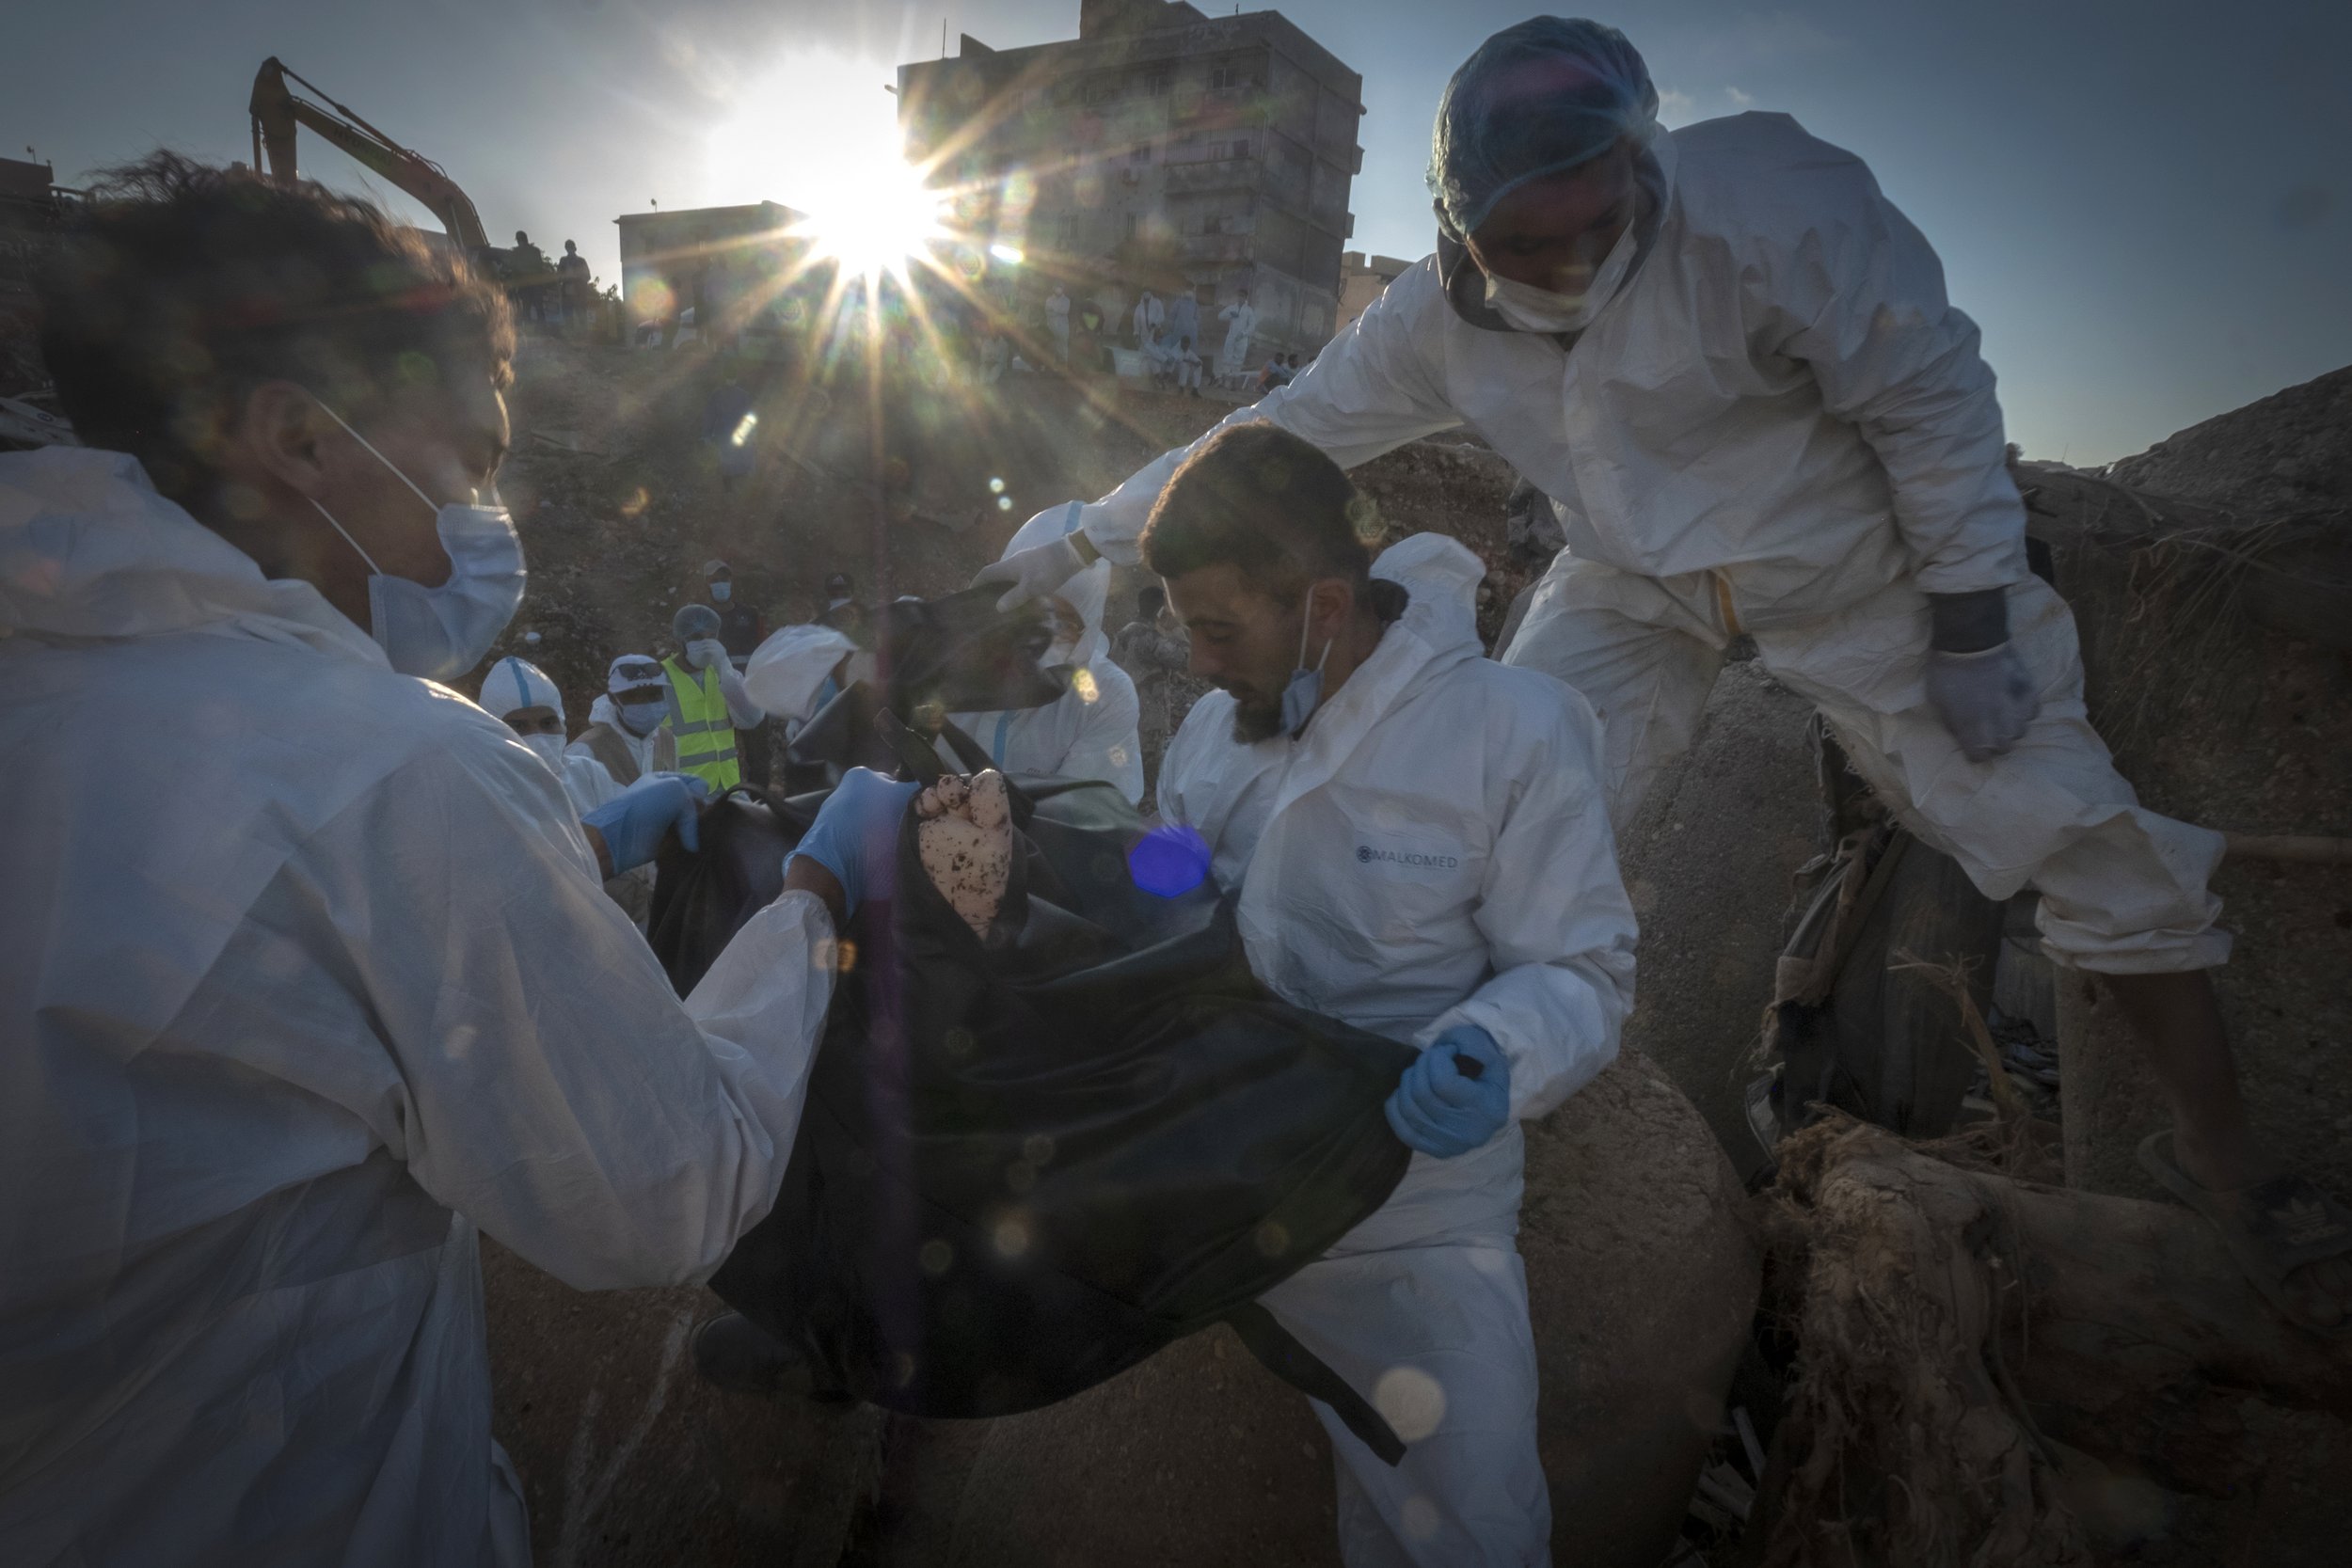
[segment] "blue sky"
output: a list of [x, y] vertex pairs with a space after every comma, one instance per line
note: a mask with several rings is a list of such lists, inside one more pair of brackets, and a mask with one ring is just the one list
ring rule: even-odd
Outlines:
[[[1751, 108], [1781, 110], [1863, 156], [1944, 255], [1954, 296], [1981, 325], [2015, 438], [2036, 455], [2095, 463], [2138, 451], [2174, 430], [2352, 360], [2352, 5], [2341, 0], [1802, 0], [1783, 5], [1658, 0], [1592, 8], [1644, 50], [1673, 124]], [[611, 219], [627, 211], [795, 197], [823, 174], [842, 137], [882, 135], [894, 64], [938, 55], [941, 23], [1002, 48], [1075, 35], [1077, 0], [419, 0], [362, 7], [331, 0], [87, 0], [12, 10], [0, 74], [0, 153], [34, 146], [66, 179], [163, 144], [223, 159], [247, 156], [245, 103], [254, 68], [273, 53], [395, 136], [437, 158], [469, 190], [494, 236], [523, 227], [550, 250], [569, 236], [610, 276], [617, 258]], [[1354, 189], [1359, 248], [1416, 257], [1429, 246], [1422, 176], [1434, 103], [1449, 71], [1486, 33], [1532, 13], [1526, 0], [1289, 0], [1279, 8], [1365, 76], [1364, 169]], [[305, 166], [334, 184], [363, 185], [361, 171], [325, 150]]]

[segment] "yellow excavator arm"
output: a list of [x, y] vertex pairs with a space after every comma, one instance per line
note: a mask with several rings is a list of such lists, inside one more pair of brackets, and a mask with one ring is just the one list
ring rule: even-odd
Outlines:
[[[472, 200], [437, 164], [389, 137], [272, 56], [264, 61], [257, 74], [249, 103], [256, 168], [277, 183], [291, 184], [297, 179], [296, 127], [304, 125], [422, 204], [437, 217], [451, 240], [472, 261], [485, 261], [491, 247]], [[289, 77], [319, 96], [325, 106], [295, 95], [286, 84]]]

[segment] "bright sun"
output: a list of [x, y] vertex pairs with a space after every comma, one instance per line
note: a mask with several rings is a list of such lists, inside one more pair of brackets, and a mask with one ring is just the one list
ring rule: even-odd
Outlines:
[[709, 200], [732, 204], [771, 198], [808, 215], [807, 232], [820, 253], [840, 262], [843, 273], [873, 279], [887, 272], [904, 278], [908, 261], [945, 235], [943, 198], [925, 188], [922, 174], [903, 162], [893, 97], [882, 89], [887, 68], [829, 51], [816, 50], [788, 55], [737, 93], [732, 113], [709, 139], [707, 185]]
[[941, 197], [925, 187], [920, 173], [894, 156], [874, 162], [855, 189], [837, 192], [809, 205], [809, 231], [818, 250], [838, 261], [846, 274], [874, 277], [886, 271], [903, 277], [910, 258], [925, 255], [930, 243], [946, 236]]

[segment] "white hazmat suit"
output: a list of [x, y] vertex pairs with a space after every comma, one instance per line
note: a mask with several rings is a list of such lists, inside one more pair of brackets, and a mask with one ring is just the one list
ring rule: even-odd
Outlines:
[[[1582, 692], [1604, 721], [1613, 814], [1624, 823], [1659, 770], [1690, 745], [1729, 636], [1753, 632], [1766, 669], [1821, 707], [1857, 767], [1923, 840], [1954, 856], [1989, 897], [2037, 886], [2044, 947], [2062, 964], [2118, 973], [2203, 969], [2228, 955], [2206, 879], [2222, 849], [2221, 836], [2144, 810], [2086, 721], [2072, 615], [2025, 566], [2023, 507], [2006, 470], [2001, 418], [1973, 323], [1947, 303], [1938, 259], [1853, 155], [1811, 137], [1786, 115], [1752, 113], [1651, 135], [1663, 197], [1654, 237], [1631, 274], [1569, 348], [1547, 335], [1482, 330], [1459, 319], [1430, 260], [1405, 273], [1290, 386], [1231, 417], [1271, 420], [1352, 467], [1423, 436], [1468, 425], [1553, 500], [1567, 544], [1541, 583], [1505, 661], [1548, 672]], [[2008, 588], [2013, 639], [2042, 688], [2040, 714], [2009, 755], [1971, 764], [1926, 701], [1929, 595]], [[1152, 464], [1085, 514], [1087, 535], [1109, 560], [1125, 562], [1181, 451]]]
[[1302, 736], [1244, 745], [1232, 737], [1232, 698], [1218, 691], [1199, 701], [1169, 746], [1158, 784], [1162, 814], [1202, 833], [1220, 886], [1238, 891], [1238, 919], [1253, 970], [1286, 1000], [1418, 1046], [1459, 1024], [1486, 1029], [1510, 1061], [1513, 1124], [1483, 1148], [1451, 1160], [1418, 1154], [1390, 1202], [1263, 1301], [1302, 1342], [1372, 1400], [1409, 1446], [1402, 1465], [1388, 1467], [1318, 1403], [1339, 1467], [1342, 1548], [1348, 1564], [1518, 1565], [1547, 1561], [1550, 1505], [1536, 1449], [1536, 1366], [1517, 1235], [1523, 1141], [1517, 1120], [1544, 1115], [1613, 1060], [1633, 993], [1635, 920], [1619, 877], [1599, 772], [1599, 728], [1582, 701], [1548, 677], [1485, 659], [1474, 627], [1473, 595], [1484, 568], [1459, 543], [1423, 533], [1387, 551], [1373, 570], [1406, 586], [1412, 600], [1372, 654], [1322, 705]]
[[[1110, 658], [1104, 625], [1110, 571], [1108, 563], [1098, 562], [1066, 582], [1057, 593], [1078, 615], [1083, 625], [1074, 640], [1059, 642], [1046, 655], [1046, 667], [1067, 671], [1071, 689], [1052, 703], [1031, 709], [952, 714], [951, 720], [980, 745], [1003, 772], [1045, 777], [1103, 780], [1114, 785], [1132, 803], [1141, 800], [1144, 784], [1139, 730], [1141, 704], [1131, 677]], [[782, 628], [755, 650], [743, 676], [747, 691], [763, 708], [804, 721], [815, 713], [842, 660], [857, 651], [851, 640], [828, 626], [801, 626]], [[1008, 543], [1007, 555], [1056, 538], [1076, 526], [1079, 508], [1068, 505], [1033, 517]], [[962, 767], [943, 739], [939, 753], [955, 768]]]
[[1220, 309], [1219, 320], [1227, 324], [1227, 332], [1219, 353], [1217, 370], [1222, 378], [1241, 375], [1245, 371], [1258, 318], [1253, 307], [1245, 299]]
[[[1056, 594], [1075, 610], [1082, 624], [1074, 639], [1063, 639], [1046, 655], [1046, 668], [1066, 673], [1071, 689], [1056, 701], [1037, 708], [952, 715], [953, 721], [983, 747], [999, 768], [1009, 773], [1108, 781], [1132, 803], [1139, 802], [1144, 787], [1140, 734], [1140, 701], [1131, 677], [1112, 660], [1104, 626], [1111, 569], [1107, 562], [1097, 562], [1067, 581]], [[1057, 538], [1079, 526], [1080, 509], [1066, 507], [1031, 519], [1008, 542], [1006, 555]]]
[[302, 581], [278, 580], [154, 492], [129, 456], [64, 447], [0, 460], [0, 817], [18, 825], [0, 895], [0, 1561], [17, 1565], [214, 1562], [392, 1568], [529, 1562], [521, 1496], [493, 1439], [476, 1227], [579, 1289], [701, 1279], [772, 1203], [796, 1128], [830, 974], [811, 962], [831, 926], [814, 896], [790, 893], [755, 917], [683, 1006], [641, 937], [605, 895], [557, 779], [502, 725], [451, 690], [392, 673], [373, 641]]
[[[556, 773], [578, 817], [621, 794], [624, 788], [604, 765], [586, 752], [570, 749], [562, 736], [550, 735], [521, 737]], [[560, 690], [540, 668], [510, 656], [498, 660], [485, 677], [479, 700], [484, 710], [503, 722], [513, 712], [534, 706], [549, 707], [560, 721], [564, 717]]]

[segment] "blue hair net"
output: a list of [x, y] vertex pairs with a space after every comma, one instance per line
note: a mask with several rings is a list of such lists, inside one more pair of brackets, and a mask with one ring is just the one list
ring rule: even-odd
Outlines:
[[674, 636], [682, 642], [716, 638], [720, 635], [721, 619], [717, 611], [708, 606], [700, 604], [689, 604], [679, 608], [674, 616], [672, 626]]
[[1618, 30], [1590, 20], [1538, 16], [1493, 35], [1457, 70], [1445, 89], [1436, 119], [1427, 181], [1443, 216], [1458, 234], [1467, 236], [1487, 218], [1502, 197], [1525, 182], [1575, 168], [1603, 152], [1623, 135], [1645, 136], [1655, 125], [1659, 99], [1641, 55]]

